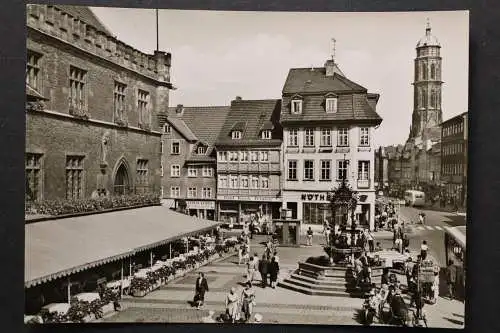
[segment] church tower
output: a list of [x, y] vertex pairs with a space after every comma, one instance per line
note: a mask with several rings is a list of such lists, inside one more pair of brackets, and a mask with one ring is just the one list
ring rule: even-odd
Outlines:
[[426, 31], [425, 36], [420, 39], [416, 47], [416, 51], [417, 55], [414, 61], [414, 104], [411, 129], [409, 139], [425, 136], [428, 129], [437, 127], [442, 121], [441, 98], [441, 91], [443, 82], [441, 80], [442, 59], [440, 56], [440, 49], [441, 47], [437, 38], [431, 34], [431, 29], [429, 21], [427, 21]]

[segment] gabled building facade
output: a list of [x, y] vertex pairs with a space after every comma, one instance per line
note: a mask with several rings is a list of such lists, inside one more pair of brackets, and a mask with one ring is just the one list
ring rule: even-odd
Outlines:
[[375, 110], [380, 95], [370, 93], [363, 87], [345, 77], [333, 60], [328, 60], [323, 68], [294, 68], [290, 70], [282, 91], [281, 118], [284, 139], [282, 159], [284, 180], [283, 185], [283, 207], [292, 210], [292, 217], [302, 220], [302, 227], [315, 226], [322, 226], [324, 222], [334, 218], [337, 224], [351, 218], [339, 211], [338, 216], [332, 217], [330, 209], [324, 207], [327, 202], [327, 193], [338, 187], [342, 179], [346, 179], [351, 188], [359, 192], [359, 203], [356, 209], [356, 223], [374, 228], [375, 195], [374, 178], [374, 158], [373, 129], [383, 121]]
[[174, 200], [175, 208], [184, 211], [190, 215], [205, 219], [216, 220], [216, 157], [214, 145], [219, 133], [229, 111], [229, 106], [201, 107], [186, 107], [179, 105], [159, 115], [159, 123], [161, 124], [163, 133], [162, 138], [163, 153], [162, 162], [162, 198]]
[[58, 199], [77, 200], [93, 197], [139, 193], [160, 193], [160, 141], [161, 135], [156, 116], [159, 110], [168, 106], [169, 99], [171, 55], [157, 50], [154, 54], [145, 54], [122, 42], [106, 29], [88, 7], [57, 5], [27, 4], [27, 55], [26, 86], [28, 102], [26, 112], [26, 201], [54, 200]]
[[447, 201], [459, 207], [466, 207], [467, 197], [467, 167], [468, 145], [468, 112], [464, 113], [449, 119], [442, 123], [441, 127], [442, 133], [442, 139], [440, 152], [441, 154], [441, 177], [444, 188], [444, 195]]
[[231, 102], [230, 110], [216, 143], [217, 159], [217, 190], [218, 220], [230, 223], [239, 223], [255, 221], [263, 223], [271, 222], [272, 218], [279, 218], [281, 205], [281, 155], [282, 133], [279, 121], [281, 100], [244, 100], [238, 97]]

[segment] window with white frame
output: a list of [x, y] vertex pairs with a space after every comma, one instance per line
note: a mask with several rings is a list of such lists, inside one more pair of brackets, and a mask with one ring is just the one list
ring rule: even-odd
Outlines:
[[241, 131], [232, 131], [231, 134], [232, 139], [241, 139], [242, 134]]
[[287, 179], [290, 180], [297, 180], [297, 160], [288, 160], [288, 168]]
[[288, 146], [293, 147], [298, 147], [298, 129], [289, 129], [288, 132]]
[[228, 155], [226, 151], [222, 151], [218, 152], [218, 161], [221, 162], [226, 162], [227, 160]]
[[84, 170], [83, 163], [85, 157], [80, 155], [68, 155], [66, 158], [66, 199], [79, 199], [83, 198], [83, 190], [84, 186], [83, 182]]
[[171, 144], [171, 154], [174, 155], [179, 155], [180, 153], [180, 142], [176, 141], [173, 141]]
[[268, 189], [269, 187], [269, 177], [265, 176], [261, 176], [261, 188], [264, 189]]
[[197, 149], [197, 154], [200, 155], [204, 155], [206, 152], [206, 147], [202, 146], [198, 146]]
[[125, 93], [126, 89], [126, 85], [119, 82], [115, 81], [114, 88], [114, 121], [126, 121], [126, 112], [125, 99], [126, 95]]
[[361, 180], [367, 180], [369, 179], [369, 175], [370, 169], [369, 171], [370, 166], [370, 162], [368, 161], [358, 161], [358, 179]]
[[26, 153], [25, 180], [26, 184], [25, 189], [25, 196], [27, 201], [36, 201], [42, 199], [42, 182], [43, 178], [42, 173], [42, 154]]
[[148, 183], [148, 160], [146, 159], [139, 159], [137, 160], [136, 169], [136, 176], [137, 174], [136, 183], [138, 185], [147, 185]]
[[259, 187], [259, 177], [257, 176], [251, 176], [251, 185], [250, 183], [251, 188], [256, 189], [260, 188]]
[[240, 187], [246, 189], [249, 187], [248, 176], [240, 176]]
[[338, 128], [337, 145], [342, 147], [346, 147], [349, 146], [349, 129], [345, 127], [340, 127], [342, 128]]
[[86, 107], [87, 103], [87, 91], [86, 87], [87, 71], [70, 65], [70, 105], [78, 109], [82, 109]]
[[307, 147], [314, 147], [315, 143], [314, 142], [314, 129], [310, 128], [306, 128], [305, 130], [304, 141], [304, 146]]
[[204, 187], [202, 190], [202, 197], [205, 198], [212, 198], [212, 189], [209, 187]]
[[171, 177], [180, 177], [180, 165], [171, 165]]
[[197, 196], [197, 191], [196, 187], [189, 187], [188, 190], [187, 197], [190, 198], [196, 198]]
[[291, 101], [291, 113], [294, 114], [301, 114], [302, 112], [302, 100], [301, 100], [296, 99]]
[[203, 166], [202, 171], [203, 178], [204, 177], [212, 177], [213, 175], [213, 168], [209, 166]]
[[218, 187], [221, 188], [227, 188], [228, 186], [228, 180], [227, 176], [223, 175], [225, 176], [219, 176], [218, 181]]
[[367, 127], [361, 127], [360, 130], [360, 146], [368, 146], [370, 145], [369, 134], [369, 128]]
[[327, 98], [326, 101], [326, 112], [329, 113], [336, 113], [337, 111], [337, 102], [338, 102], [337, 98]]
[[239, 154], [239, 160], [243, 162], [248, 162], [248, 152], [246, 151], [240, 151]]
[[271, 131], [269, 130], [263, 130], [261, 136], [262, 134], [262, 139], [271, 139]]
[[163, 125], [163, 133], [166, 134], [170, 134], [171, 132], [171, 126], [167, 123]]
[[331, 147], [332, 145], [331, 134], [331, 130], [327, 128], [322, 128], [321, 131], [321, 140], [320, 145], [324, 147]]
[[233, 162], [237, 162], [238, 160], [238, 152], [234, 151], [230, 151], [229, 154], [229, 161]]
[[320, 180], [324, 181], [327, 180], [331, 180], [331, 161], [329, 160], [321, 160], [321, 169]]
[[260, 154], [260, 161], [265, 162], [269, 161], [269, 152], [267, 151], [261, 151]]
[[188, 169], [188, 177], [197, 177], [197, 171], [196, 167], [192, 166], [189, 166]]
[[338, 160], [337, 163], [337, 180], [347, 179], [348, 173], [348, 169], [349, 161], [347, 160]]
[[138, 92], [137, 107], [139, 119], [139, 124], [145, 125], [146, 124], [150, 124], [150, 117], [149, 113], [150, 105], [150, 96], [149, 92], [139, 89]]
[[304, 160], [304, 180], [309, 180], [307, 181], [314, 180], [314, 161], [312, 160]]
[[40, 90], [40, 77], [41, 77], [40, 73], [41, 69], [40, 64], [41, 55], [30, 50], [28, 50], [27, 60], [26, 77], [26, 83], [30, 85], [34, 90]]
[[239, 188], [238, 176], [234, 175], [231, 175], [230, 177], [230, 181], [229, 186], [230, 188], [235, 189]]
[[258, 162], [259, 158], [258, 152], [256, 151], [251, 151], [250, 154], [250, 158], [252, 162]]
[[172, 186], [170, 189], [170, 195], [172, 198], [176, 198], [180, 197], [180, 188], [177, 186]]

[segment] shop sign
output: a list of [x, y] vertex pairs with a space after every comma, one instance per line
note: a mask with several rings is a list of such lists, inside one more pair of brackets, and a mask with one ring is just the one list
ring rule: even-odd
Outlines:
[[306, 201], [323, 201], [327, 200], [327, 195], [325, 194], [321, 194], [315, 193], [317, 194], [302, 194], [301, 196], [301, 200]]
[[187, 207], [187, 209], [201, 209], [214, 210], [215, 208], [215, 202], [213, 201], [186, 201]]

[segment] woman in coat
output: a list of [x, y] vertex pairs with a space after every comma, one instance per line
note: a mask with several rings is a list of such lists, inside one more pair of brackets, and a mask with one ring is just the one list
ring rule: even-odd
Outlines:
[[203, 272], [199, 272], [199, 276], [196, 281], [195, 288], [195, 292], [194, 303], [197, 305], [197, 309], [200, 309], [202, 305], [203, 306], [205, 298], [205, 294], [208, 290], [209, 292], [208, 284]]
[[270, 263], [269, 272], [270, 276], [271, 286], [273, 289], [276, 287], [276, 283], [279, 272], [279, 265], [278, 258], [273, 256], [271, 261]]

